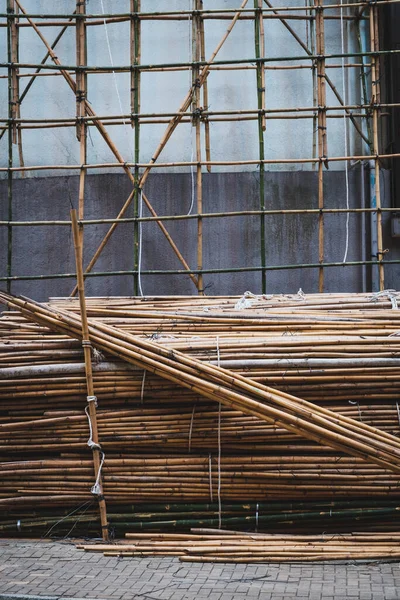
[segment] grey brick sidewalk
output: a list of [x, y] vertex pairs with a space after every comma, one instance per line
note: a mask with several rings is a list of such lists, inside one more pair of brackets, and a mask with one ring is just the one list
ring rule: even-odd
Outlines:
[[79, 552], [71, 542], [58, 543], [26, 541], [0, 540], [0, 600], [38, 596], [56, 598], [88, 598], [126, 600], [194, 600], [198, 598], [213, 600], [289, 600], [293, 599], [314, 600], [393, 600], [400, 599], [400, 568], [398, 563], [311, 564], [268, 565], [181, 564], [177, 558], [148, 559], [124, 558], [107, 558], [100, 554]]

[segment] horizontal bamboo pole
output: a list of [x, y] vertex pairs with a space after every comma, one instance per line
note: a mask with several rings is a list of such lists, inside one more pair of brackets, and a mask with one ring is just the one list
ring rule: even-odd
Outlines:
[[[0, 68], [8, 68], [12, 66], [19, 69], [40, 68], [46, 70], [61, 70], [65, 72], [72, 72], [77, 73], [81, 72], [94, 73], [101, 71], [102, 73], [111, 72], [125, 72], [140, 71], [144, 70], [149, 71], [162, 68], [193, 67], [209, 67], [212, 65], [207, 61], [187, 61], [189, 62], [120, 65], [108, 66], [79, 65], [23, 63], [18, 62], [16, 63], [0, 62]], [[400, 50], [379, 50], [372, 52], [365, 51], [361, 52], [337, 53], [322, 54], [321, 56], [312, 54], [273, 57], [247, 58], [235, 59], [215, 60], [211, 63], [217, 66], [221, 65], [254, 64], [263, 64], [273, 62], [288, 62], [303, 61], [308, 62], [322, 59], [329, 60], [337, 58], [357, 58], [379, 56], [394, 56], [400, 53]]]

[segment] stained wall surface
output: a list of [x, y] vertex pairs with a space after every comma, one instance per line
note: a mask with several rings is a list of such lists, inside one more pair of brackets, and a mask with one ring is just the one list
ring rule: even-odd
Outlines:
[[[25, 276], [75, 272], [73, 243], [70, 228], [63, 226], [14, 227], [13, 232], [13, 274]], [[204, 269], [260, 267], [260, 216], [242, 216], [204, 220]], [[318, 236], [317, 217], [316, 213], [308, 215], [275, 215], [267, 217], [266, 266], [308, 263], [318, 263]], [[24, 220], [27, 213], [35, 215], [36, 220], [68, 220], [71, 206], [76, 206], [78, 177], [60, 177], [19, 180], [14, 183], [15, 207], [15, 221]], [[230, 174], [214, 173], [204, 175], [205, 211], [238, 211], [245, 207], [250, 210], [259, 209], [258, 176], [252, 173]], [[265, 173], [266, 206], [296, 209], [301, 199], [307, 198], [310, 208], [317, 208], [316, 173], [293, 172], [279, 173]], [[130, 185], [126, 175], [89, 175], [87, 182], [87, 219], [112, 218], [129, 194]], [[159, 214], [182, 214], [191, 204], [191, 174], [156, 174], [149, 180], [148, 195], [156, 200], [155, 207]], [[94, 272], [132, 271], [134, 263], [133, 224], [120, 224], [96, 265]], [[178, 270], [182, 268], [155, 222], [143, 224], [142, 270]], [[267, 293], [296, 293], [300, 287], [305, 293], [318, 292], [318, 269], [273, 270], [267, 273]], [[204, 283], [208, 294], [241, 294], [247, 290], [261, 294], [261, 275], [259, 271], [223, 274], [204, 274]], [[369, 267], [354, 266], [325, 268], [325, 291], [359, 291], [371, 288], [371, 271]], [[197, 291], [187, 275], [142, 275], [142, 287], [145, 295], [191, 294]], [[327, 262], [343, 262], [346, 243], [346, 214], [326, 214], [325, 250]], [[69, 294], [76, 281], [72, 278], [12, 282], [12, 291], [43, 300], [49, 296]], [[369, 217], [365, 220], [358, 214], [351, 214], [349, 222], [349, 244], [348, 261], [371, 260]], [[86, 287], [88, 295], [132, 295], [134, 287], [132, 275], [88, 277]], [[196, 220], [167, 222], [166, 227], [191, 267], [196, 264]], [[326, 208], [338, 205], [345, 188], [345, 174], [333, 171], [325, 176]], [[107, 230], [106, 224], [85, 226], [85, 262], [89, 260]], [[384, 247], [390, 249], [387, 259], [399, 258], [398, 246], [390, 234], [390, 218], [384, 218]], [[353, 170], [349, 178], [353, 201], [360, 202], [361, 186], [360, 170]], [[398, 288], [399, 270], [398, 265], [387, 265], [386, 270], [386, 288]], [[3, 236], [0, 248], [0, 265], [4, 273], [8, 255], [3, 227]], [[6, 182], [0, 182], [0, 195], [6, 195]], [[386, 174], [382, 181], [388, 183]]]

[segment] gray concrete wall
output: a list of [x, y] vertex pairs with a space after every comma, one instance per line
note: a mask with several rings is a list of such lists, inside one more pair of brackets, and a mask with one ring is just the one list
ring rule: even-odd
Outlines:
[[[12, 275], [47, 275], [75, 272], [72, 237], [70, 227], [13, 227]], [[204, 269], [260, 266], [260, 218], [254, 216], [204, 219]], [[71, 204], [76, 207], [78, 192], [78, 177], [68, 176], [13, 181], [13, 217], [15, 221], [34, 220], [68, 220]], [[266, 265], [282, 265], [318, 262], [318, 215], [276, 215], [266, 217]], [[259, 209], [259, 176], [253, 173], [213, 173], [204, 175], [204, 212], [226, 212]], [[267, 209], [317, 208], [317, 175], [311, 172], [266, 172], [265, 177], [265, 199]], [[86, 218], [114, 218], [130, 192], [129, 180], [122, 175], [89, 175], [86, 190]], [[147, 194], [159, 215], [186, 214], [190, 206], [192, 190], [190, 174], [154, 174], [148, 181]], [[181, 269], [180, 264], [155, 222], [143, 224], [142, 270], [158, 270]], [[133, 270], [133, 224], [120, 224], [95, 268], [98, 272]], [[267, 293], [293, 293], [301, 287], [305, 293], [317, 292], [318, 269], [270, 271], [267, 275]], [[208, 274], [203, 277], [208, 294], [241, 294], [246, 290], [261, 293], [261, 274], [256, 272], [225, 274]], [[366, 281], [363, 280], [363, 267], [340, 267], [325, 269], [326, 291], [362, 291], [364, 283], [370, 289], [370, 269], [366, 269]], [[325, 261], [330, 262], [342, 261], [346, 242], [346, 215], [325, 215]], [[13, 282], [11, 290], [41, 300], [53, 295], [68, 295], [75, 282], [70, 279], [41, 280]], [[144, 294], [195, 294], [195, 287], [186, 275], [154, 276], [142, 277]], [[196, 220], [165, 223], [167, 228], [191, 267], [196, 269]], [[368, 216], [364, 227], [360, 214], [351, 214], [349, 222], [349, 246], [348, 261], [370, 259]], [[88, 295], [133, 294], [133, 276], [102, 277], [87, 279]], [[345, 207], [345, 176], [343, 172], [327, 172], [324, 176], [326, 207]], [[85, 261], [89, 260], [107, 229], [105, 224], [85, 227]], [[354, 169], [350, 173], [350, 206], [361, 206], [360, 172]], [[384, 217], [384, 248], [390, 248], [389, 259], [399, 258], [399, 242], [390, 238], [390, 217]], [[2, 277], [6, 274], [7, 252], [7, 227], [0, 228], [0, 268]], [[398, 288], [400, 266], [386, 267], [386, 287]], [[0, 184], [1, 220], [6, 218], [7, 184], [4, 180]], [[384, 192], [388, 195], [388, 177], [385, 178]]]

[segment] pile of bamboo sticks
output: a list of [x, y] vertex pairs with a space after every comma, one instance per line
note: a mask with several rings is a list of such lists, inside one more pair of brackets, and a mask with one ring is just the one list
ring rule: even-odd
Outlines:
[[358, 533], [322, 536], [302, 535], [247, 534], [242, 532], [194, 529], [193, 533], [187, 534], [127, 534], [128, 542], [117, 544], [85, 544], [77, 547], [85, 551], [103, 552], [105, 556], [132, 557], [157, 556], [178, 556], [182, 562], [227, 562], [238, 563], [315, 561], [382, 558], [389, 559], [398, 559], [400, 555], [399, 543], [400, 537], [398, 531], [384, 534]]
[[[104, 495], [109, 505], [109, 519], [118, 531], [182, 529], [195, 525], [261, 527], [334, 530], [343, 525], [348, 531], [355, 519], [362, 519], [367, 528], [386, 528], [396, 513], [399, 494], [399, 362], [398, 311], [393, 309], [397, 294], [389, 292], [381, 295], [247, 296], [240, 298], [94, 298], [87, 301], [91, 340], [97, 351], [93, 357], [94, 390], [98, 399], [97, 420], [99, 439], [106, 455], [102, 473]], [[86, 391], [78, 302], [73, 299], [54, 299], [46, 306], [2, 294], [12, 310], [0, 317], [0, 501], [6, 517], [0, 521], [0, 531], [12, 531], [18, 520], [29, 532], [52, 526], [63, 517], [61, 531], [68, 531], [74, 518], [67, 515], [73, 508], [85, 506], [78, 525], [96, 532], [96, 506], [90, 491], [93, 480], [93, 462], [87, 449], [88, 423], [84, 410]], [[172, 501], [179, 506], [171, 516], [167, 507]], [[261, 512], [253, 506], [269, 503]], [[37, 506], [43, 502], [47, 508], [42, 512]], [[292, 508], [279, 507], [283, 500]]]

